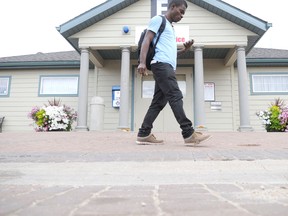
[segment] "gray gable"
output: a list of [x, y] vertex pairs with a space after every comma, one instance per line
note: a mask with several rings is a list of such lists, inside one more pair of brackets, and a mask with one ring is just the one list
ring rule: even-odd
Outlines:
[[138, 1], [140, 0], [107, 0], [107, 1], [93, 8], [88, 11], [83, 13], [76, 17], [57, 27], [57, 29], [62, 36], [66, 38], [74, 34], [79, 32], [88, 27], [100, 21], [121, 10]]
[[107, 0], [107, 1], [93, 8], [88, 11], [83, 13], [67, 22], [63, 24], [56, 28], [59, 32], [75, 49], [79, 51], [77, 44], [78, 44], [78, 39], [72, 38], [74, 39], [69, 39], [70, 36], [77, 33], [90, 26], [100, 21], [121, 10], [138, 1], [140, 0]]
[[[232, 22], [257, 34], [257, 36], [252, 36], [248, 38], [248, 44], [247, 51], [249, 51], [272, 25], [270, 24], [227, 3], [223, 1], [219, 0], [186, 0], [207, 10]], [[73, 35], [94, 24], [125, 8], [140, 0], [108, 0], [101, 4], [61, 25], [57, 29], [62, 36], [77, 50], [78, 39], [69, 39], [69, 36]]]

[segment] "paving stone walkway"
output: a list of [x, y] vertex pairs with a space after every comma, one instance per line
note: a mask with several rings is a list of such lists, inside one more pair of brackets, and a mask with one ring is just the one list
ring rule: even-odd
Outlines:
[[112, 132], [64, 132], [38, 133], [34, 132], [18, 133], [0, 133], [0, 215], [41, 215], [45, 216], [72, 215], [117, 215], [182, 216], [189, 215], [204, 216], [208, 215], [251, 216], [286, 216], [288, 211], [288, 133], [269, 133], [255, 132], [247, 133], [229, 132], [225, 133], [211, 132], [213, 138], [199, 146], [185, 146], [179, 133], [156, 133], [157, 137], [165, 140], [165, 145], [144, 146], [135, 144], [136, 133], [114, 131]]

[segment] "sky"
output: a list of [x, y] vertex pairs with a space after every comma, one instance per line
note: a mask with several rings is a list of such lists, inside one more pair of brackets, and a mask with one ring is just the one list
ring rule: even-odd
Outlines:
[[[47, 53], [52, 52], [69, 51], [74, 49], [62, 36], [56, 29], [60, 25], [87, 11], [105, 1], [106, 0], [18, 0], [1, 0], [0, 15], [0, 57], [16, 56], [21, 55], [35, 54], [39, 52]], [[272, 27], [268, 30], [255, 47], [282, 49], [288, 49], [287, 37], [288, 33], [287, 22], [288, 18], [287, 5], [286, 0], [275, 0], [272, 2], [269, 0], [224, 0], [224, 1], [249, 13], [269, 23], [272, 23]]]

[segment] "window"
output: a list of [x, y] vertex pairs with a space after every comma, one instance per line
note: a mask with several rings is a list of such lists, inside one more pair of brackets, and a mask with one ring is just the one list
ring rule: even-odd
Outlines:
[[[155, 85], [155, 82], [152, 76], [150, 74], [149, 76], [145, 76], [143, 77], [142, 86], [142, 98], [153, 98]], [[186, 79], [185, 75], [176, 75], [178, 84], [184, 98], [186, 95]]]
[[76, 76], [40, 76], [40, 80], [39, 95], [42, 96], [77, 96], [78, 94], [78, 88], [79, 76], [74, 75]]
[[252, 93], [288, 93], [288, 74], [252, 74]]
[[0, 97], [9, 97], [10, 91], [10, 85], [11, 77], [8, 77], [0, 76]]

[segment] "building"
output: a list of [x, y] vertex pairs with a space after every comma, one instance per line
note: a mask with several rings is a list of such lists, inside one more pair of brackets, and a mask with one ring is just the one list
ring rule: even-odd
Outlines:
[[[61, 98], [62, 102], [73, 107], [78, 110], [77, 130], [88, 130], [91, 124], [90, 109], [90, 103], [95, 96], [102, 98], [105, 105], [103, 130], [114, 130], [118, 129], [135, 130], [139, 128], [151, 100], [153, 89], [153, 80], [152, 75], [142, 77], [137, 74], [137, 43], [140, 33], [146, 26], [152, 16], [164, 13], [167, 8], [167, 1], [145, 0], [108, 0], [102, 4], [76, 17], [61, 25], [57, 29], [62, 36], [72, 45], [75, 51], [54, 53], [39, 53], [32, 55], [0, 58], [0, 116], [6, 116], [2, 131], [32, 131], [31, 122], [26, 116], [33, 106], [41, 106], [52, 98]], [[276, 98], [288, 99], [288, 50], [278, 50], [253, 48], [256, 44], [272, 25], [220, 0], [187, 0], [188, 8], [182, 21], [174, 27], [180, 47], [184, 41], [192, 38], [196, 41], [192, 49], [178, 59], [177, 78], [184, 96], [184, 104], [187, 114], [193, 122], [195, 127], [212, 131], [258, 131], [263, 130], [261, 122], [254, 113], [265, 108]], [[155, 123], [153, 131], [181, 131], [169, 107], [165, 107]], [[119, 91], [121, 100], [119, 104]]]

